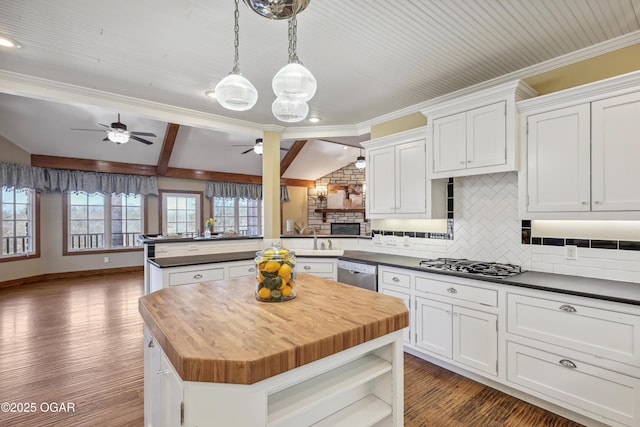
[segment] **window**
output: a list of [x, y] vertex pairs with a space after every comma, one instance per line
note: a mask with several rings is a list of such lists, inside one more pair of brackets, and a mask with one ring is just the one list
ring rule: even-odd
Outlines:
[[261, 235], [263, 218], [262, 211], [262, 201], [259, 199], [229, 198], [215, 197], [212, 200], [213, 207], [212, 211], [216, 222], [214, 225], [214, 232], [223, 232], [234, 231], [243, 235]]
[[35, 229], [37, 206], [37, 196], [35, 191], [28, 189], [20, 189], [8, 188], [3, 186], [0, 204], [2, 215], [2, 250], [0, 258], [13, 258], [17, 256], [25, 256], [38, 255], [37, 246], [35, 240]]
[[67, 240], [65, 246], [68, 251], [113, 250], [129, 248], [139, 246], [138, 237], [143, 233], [144, 227], [143, 219], [144, 215], [143, 197], [139, 195], [130, 195], [118, 194], [106, 195], [99, 193], [88, 194], [83, 192], [66, 193], [67, 206], [66, 211], [68, 220], [65, 220], [69, 232], [65, 233]]
[[160, 191], [162, 195], [162, 226], [163, 234], [167, 235], [196, 236], [200, 228], [200, 219], [202, 208], [202, 201], [201, 193], [195, 192], [194, 193], [182, 192]]

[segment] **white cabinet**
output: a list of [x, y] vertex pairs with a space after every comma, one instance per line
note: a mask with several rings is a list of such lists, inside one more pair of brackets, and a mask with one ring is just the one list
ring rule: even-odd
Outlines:
[[297, 273], [304, 273], [313, 275], [331, 280], [337, 280], [337, 258], [312, 258], [296, 257], [296, 269]]
[[535, 91], [521, 81], [515, 81], [466, 95], [439, 102], [421, 111], [432, 125], [428, 137], [427, 149], [429, 156], [427, 177], [432, 179], [510, 171], [518, 170], [518, 147], [517, 143], [518, 131], [517, 112], [515, 106], [516, 102], [536, 95]]
[[412, 302], [414, 298], [411, 291], [413, 287], [413, 275], [405, 270], [383, 266], [379, 266], [378, 271], [378, 292], [399, 298], [405, 303], [409, 312], [409, 326], [403, 330], [403, 343], [409, 346], [413, 345], [412, 341], [415, 310], [412, 309], [413, 305]]
[[189, 266], [160, 268], [152, 263], [149, 267], [149, 274], [150, 280], [149, 287], [151, 292], [167, 287], [227, 279], [236, 277], [251, 276], [255, 274], [255, 265], [253, 260], [245, 260], [241, 261], [236, 261], [191, 265]]
[[366, 150], [367, 164], [366, 172], [367, 192], [366, 202], [367, 216], [371, 218], [444, 218], [446, 214], [446, 180], [431, 181], [426, 179], [426, 136], [427, 128], [424, 127], [361, 143]]
[[640, 426], [640, 310], [633, 306], [540, 291], [536, 292], [516, 290], [507, 293], [507, 380], [512, 386], [577, 412], [583, 413], [608, 425], [623, 426]]
[[433, 120], [433, 172], [447, 174], [452, 171], [459, 171], [484, 167], [505, 165], [507, 161], [506, 132], [505, 120], [506, 114], [506, 101], [493, 104], [445, 117]]
[[521, 217], [529, 219], [640, 219], [640, 186], [630, 184], [640, 181], [640, 169], [636, 165], [640, 152], [638, 137], [640, 129], [640, 72], [575, 88], [519, 103], [518, 107], [521, 112], [523, 133], [521, 138], [523, 158], [519, 179], [519, 208]]
[[493, 375], [497, 375], [497, 352], [498, 346], [497, 315], [417, 296], [416, 301], [417, 310], [416, 315], [416, 346], [420, 348], [455, 361], [472, 368]]
[[183, 403], [183, 387], [182, 382], [159, 345], [145, 325], [144, 330], [145, 341], [144, 346], [144, 424], [148, 427], [173, 427], [183, 425], [184, 410]]

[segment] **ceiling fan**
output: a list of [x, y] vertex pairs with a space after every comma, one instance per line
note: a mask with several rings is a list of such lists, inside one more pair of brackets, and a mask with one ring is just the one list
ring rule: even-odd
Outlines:
[[128, 131], [126, 125], [120, 122], [120, 115], [118, 112], [118, 121], [113, 123], [109, 126], [102, 123], [97, 123], [107, 129], [83, 129], [73, 128], [70, 130], [93, 131], [106, 132], [107, 136], [102, 141], [111, 141], [119, 145], [128, 142], [130, 138], [148, 145], [152, 145], [154, 143], [139, 137], [141, 136], [152, 137], [156, 137], [155, 133], [145, 132], [140, 132]]
[[[252, 151], [259, 155], [263, 155], [263, 139], [261, 138], [257, 138], [255, 144], [251, 145], [246, 144], [242, 145], [234, 145], [232, 146], [244, 147], [248, 146], [253, 147], [239, 154], [246, 154]], [[290, 151], [288, 150], [290, 149], [281, 147], [280, 150], [283, 151]]]

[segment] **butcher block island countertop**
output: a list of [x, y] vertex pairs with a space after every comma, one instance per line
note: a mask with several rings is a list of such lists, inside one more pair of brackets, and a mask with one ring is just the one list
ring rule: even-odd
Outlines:
[[408, 327], [408, 311], [403, 302], [399, 299], [309, 275], [299, 274], [297, 278], [298, 294], [294, 300], [275, 303], [257, 301], [254, 295], [255, 279], [250, 277], [166, 288], [140, 298], [139, 310], [146, 324], [183, 380], [190, 381], [244, 384], [252, 384], [401, 329]]

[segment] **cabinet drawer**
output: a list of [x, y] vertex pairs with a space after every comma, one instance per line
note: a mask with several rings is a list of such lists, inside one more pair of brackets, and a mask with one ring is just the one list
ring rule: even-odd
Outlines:
[[328, 262], [311, 262], [301, 261], [303, 262], [297, 261], [297, 272], [302, 273], [334, 273], [334, 263]]
[[640, 419], [640, 380], [576, 360], [563, 357], [561, 353], [557, 354], [545, 352], [511, 342], [507, 342], [508, 361], [507, 380], [539, 394], [552, 402], [571, 409], [596, 415], [594, 418], [599, 419], [610, 426], [612, 420], [625, 426], [637, 426]]
[[497, 306], [497, 291], [492, 289], [488, 289], [448, 282], [422, 277], [416, 277], [416, 290], [422, 292], [445, 296], [456, 299], [463, 300], [488, 306]]
[[383, 270], [381, 276], [383, 284], [395, 286], [399, 286], [405, 288], [411, 288], [411, 276], [410, 274], [395, 272], [397, 271], [391, 271]]
[[185, 284], [205, 282], [206, 281], [220, 280], [224, 279], [224, 269], [221, 267], [217, 268], [171, 273], [169, 275], [169, 286], [181, 285]]
[[254, 275], [256, 267], [253, 263], [242, 265], [234, 265], [229, 267], [229, 273], [228, 277], [230, 278], [250, 276]]
[[509, 293], [507, 299], [507, 332], [588, 353], [597, 356], [633, 365], [640, 366], [640, 316], [619, 312], [596, 301], [590, 306], [574, 303], [571, 298], [544, 299]]

